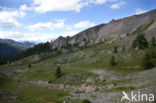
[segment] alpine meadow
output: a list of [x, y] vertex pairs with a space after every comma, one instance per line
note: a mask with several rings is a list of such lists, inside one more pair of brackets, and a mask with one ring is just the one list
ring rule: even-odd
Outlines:
[[156, 24], [156, 1], [154, 0], [103, 0], [22, 0], [1, 0], [0, 3], [0, 103], [156, 103]]

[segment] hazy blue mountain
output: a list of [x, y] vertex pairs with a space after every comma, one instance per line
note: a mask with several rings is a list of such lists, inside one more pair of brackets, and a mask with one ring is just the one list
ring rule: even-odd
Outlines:
[[35, 44], [32, 42], [25, 41], [21, 42], [18, 42], [11, 39], [0, 39], [0, 57], [3, 56], [3, 57], [8, 56], [10, 56], [18, 54], [27, 49], [33, 46]]
[[22, 53], [22, 50], [13, 46], [3, 43], [0, 43], [0, 57], [3, 57], [15, 55], [20, 53], [21, 51]]
[[14, 46], [20, 49], [24, 50], [33, 46], [35, 44], [33, 42], [25, 41], [20, 42], [10, 39], [0, 39], [0, 43], [3, 43], [8, 44], [12, 46]]

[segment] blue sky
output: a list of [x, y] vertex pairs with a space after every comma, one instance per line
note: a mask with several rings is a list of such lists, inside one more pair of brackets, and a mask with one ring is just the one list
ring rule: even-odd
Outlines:
[[0, 0], [0, 38], [6, 38], [13, 39], [19, 41], [28, 41], [43, 42], [56, 39], [59, 36], [70, 36], [74, 35], [79, 32], [95, 25], [103, 23], [107, 23], [111, 20], [113, 19], [117, 19], [129, 16], [136, 15], [155, 9], [156, 5], [156, 0]]

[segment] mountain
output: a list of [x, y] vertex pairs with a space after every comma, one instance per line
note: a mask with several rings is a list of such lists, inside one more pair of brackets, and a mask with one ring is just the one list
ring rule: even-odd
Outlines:
[[[79, 33], [74, 36], [67, 39], [62, 37], [55, 40], [56, 41], [51, 42], [52, 49], [56, 49], [56, 48], [60, 49], [63, 46], [68, 45], [66, 44], [73, 45], [78, 45], [79, 47], [88, 46], [100, 43], [108, 43], [122, 39], [124, 39], [123, 42], [120, 42], [121, 45], [130, 46], [131, 43], [134, 39], [137, 34], [141, 32], [145, 33], [145, 35], [149, 41], [152, 37], [156, 37], [155, 33], [156, 31], [156, 10], [153, 10], [139, 15], [136, 15], [120, 19], [116, 20], [113, 20], [106, 24], [103, 24], [92, 27]], [[125, 41], [129, 40], [128, 41], [128, 42]], [[60, 45], [57, 44], [60, 43]]]
[[20, 42], [10, 39], [0, 39], [0, 43], [4, 43], [18, 48], [22, 50], [25, 50], [33, 46], [35, 44], [33, 42], [25, 41]]
[[0, 43], [0, 57], [4, 57], [9, 56], [16, 55], [22, 52], [22, 50], [13, 46], [3, 43]]
[[[12, 57], [4, 58], [0, 58], [0, 103], [10, 103], [10, 101], [14, 103], [135, 103], [155, 103], [154, 95], [156, 94], [156, 40], [152, 37], [156, 37], [155, 31], [156, 29], [156, 19], [155, 21], [156, 10], [154, 10], [140, 15], [136, 15], [129, 17], [117, 20], [112, 20], [110, 23], [98, 25], [94, 27], [89, 28], [71, 37], [60, 37], [50, 43], [49, 42], [45, 43], [38, 44], [26, 50], [20, 54]], [[123, 90], [131, 100], [126, 100], [121, 101], [123, 94]], [[0, 47], [7, 47], [6, 44]], [[136, 49], [136, 44], [138, 48], [139, 47], [145, 47]], [[134, 44], [134, 48], [129, 47]], [[132, 101], [132, 96], [135, 98]], [[145, 98], [138, 98], [143, 97]]]
[[86, 42], [88, 42], [87, 46], [88, 45], [96, 44], [95, 43], [95, 41], [99, 34], [99, 30], [106, 24], [102, 24], [95, 26], [87, 29], [79, 33], [74, 36], [70, 37], [66, 37], [66, 38], [61, 36], [59, 37], [55, 40], [51, 42], [51, 48], [54, 49], [61, 49], [59, 48], [69, 45], [73, 46], [71, 45], [74, 45], [82, 46], [86, 45]]
[[34, 44], [35, 43], [27, 42], [28, 41], [23, 42], [19, 42], [9, 39], [0, 39], [0, 57], [3, 56], [3, 57], [8, 56], [16, 55], [20, 53], [28, 48], [32, 47]]

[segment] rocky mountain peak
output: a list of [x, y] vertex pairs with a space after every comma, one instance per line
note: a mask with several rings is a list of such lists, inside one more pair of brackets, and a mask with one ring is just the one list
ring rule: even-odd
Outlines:
[[61, 36], [59, 37], [55, 40], [51, 42], [52, 47], [50, 47], [54, 50], [55, 49], [61, 49], [61, 47], [65, 46], [67, 43], [67, 39], [64, 37]]

